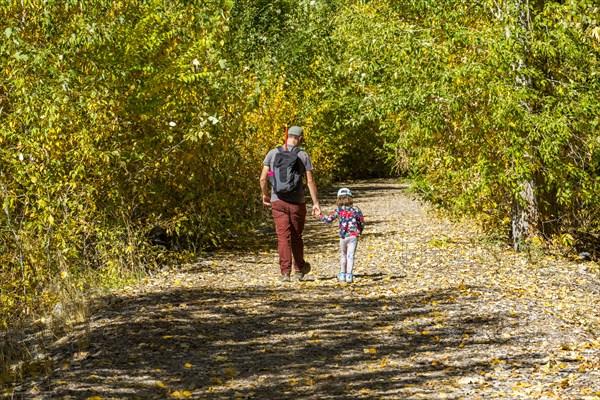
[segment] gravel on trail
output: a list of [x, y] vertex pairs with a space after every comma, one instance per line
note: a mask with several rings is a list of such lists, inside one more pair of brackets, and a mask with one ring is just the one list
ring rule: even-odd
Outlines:
[[[600, 399], [600, 275], [597, 264], [540, 255], [517, 254], [504, 244], [493, 243], [466, 222], [450, 222], [407, 193], [407, 186], [388, 179], [345, 183], [355, 194], [355, 204], [363, 210], [367, 225], [356, 252], [355, 283], [342, 284], [335, 279], [339, 268], [337, 229], [308, 216], [305, 232], [306, 259], [312, 264], [312, 272], [301, 281], [279, 282], [275, 235], [270, 223], [245, 240], [244, 247], [203, 256], [195, 263], [172, 268], [101, 300], [87, 321], [46, 347], [46, 372], [28, 378], [5, 393], [4, 398], [25, 399], [496, 399]], [[334, 210], [335, 190], [323, 194], [323, 212]]]

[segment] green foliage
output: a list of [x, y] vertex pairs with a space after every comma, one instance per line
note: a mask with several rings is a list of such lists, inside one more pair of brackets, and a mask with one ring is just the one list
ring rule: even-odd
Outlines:
[[[229, 134], [240, 124], [246, 92], [254, 90], [228, 69], [223, 50], [227, 10], [219, 5], [167, 5], [159, 1], [136, 4], [120, 2], [35, 2], [4, 4], [0, 9], [3, 25], [2, 57], [0, 149], [3, 230], [0, 239], [3, 261], [3, 310], [34, 310], [37, 304], [56, 301], [46, 296], [69, 275], [99, 277], [111, 286], [139, 268], [149, 268], [154, 251], [147, 247], [146, 232], [158, 223], [191, 246], [203, 246], [220, 241], [235, 231], [247, 231], [251, 224], [245, 217], [255, 215], [258, 207], [247, 201], [246, 188], [256, 183], [253, 163], [238, 163], [244, 151], [236, 146], [236, 135]], [[15, 315], [2, 313], [10, 317], [0, 321], [5, 327]]]
[[576, 246], [582, 234], [593, 238], [600, 234], [599, 45], [598, 9], [591, 1], [537, 2], [526, 27], [519, 21], [517, 2], [417, 1], [291, 1], [235, 0], [200, 2], [49, 1], [4, 2], [0, 8], [0, 189], [2, 205], [0, 238], [1, 326], [54, 303], [62, 286], [84, 291], [91, 287], [116, 285], [167, 259], [148, 244], [147, 234], [154, 225], [166, 227], [180, 249], [194, 250], [224, 245], [231, 238], [248, 234], [264, 214], [257, 181], [262, 159], [270, 147], [282, 142], [284, 125], [299, 124], [305, 127], [308, 149], [315, 164], [318, 183], [395, 174], [414, 176], [424, 196], [457, 215], [473, 215], [490, 229], [507, 229], [511, 207], [524, 181], [534, 182], [540, 210], [539, 232], [546, 234], [569, 234]]
[[[482, 4], [459, 1], [448, 1], [434, 4], [426, 2], [388, 5], [384, 3], [357, 6], [355, 13], [342, 17], [348, 39], [341, 44], [343, 56], [339, 70], [348, 72], [346, 79], [360, 84], [361, 97], [368, 106], [354, 117], [371, 115], [383, 132], [396, 163], [419, 176], [423, 193], [430, 199], [459, 215], [475, 214], [493, 229], [506, 223], [512, 201], [519, 194], [523, 180], [533, 180], [536, 184], [540, 213], [539, 229], [547, 235], [562, 229], [577, 229], [597, 232], [598, 208], [597, 148], [598, 126], [598, 46], [597, 9], [585, 2], [560, 4], [548, 1], [541, 9], [530, 10], [533, 16], [530, 31], [522, 34], [510, 3], [489, 2]], [[532, 82], [526, 86], [518, 83], [525, 78]]]

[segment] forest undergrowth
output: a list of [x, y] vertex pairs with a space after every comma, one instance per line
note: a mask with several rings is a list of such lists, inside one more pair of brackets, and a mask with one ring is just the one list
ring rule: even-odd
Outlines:
[[[407, 186], [388, 180], [346, 182], [355, 194], [355, 203], [363, 210], [368, 225], [357, 249], [356, 280], [351, 285], [336, 282], [339, 263], [336, 230], [309, 217], [305, 233], [306, 257], [314, 269], [304, 280], [282, 283], [278, 280], [276, 241], [271, 221], [243, 240], [238, 248], [202, 256], [196, 262], [165, 269], [137, 284], [98, 299], [86, 320], [40, 346], [34, 360], [3, 383], [0, 399], [125, 399], [174, 398], [207, 399], [496, 399], [600, 399], [600, 272], [597, 264], [541, 254], [514, 253], [506, 244], [489, 241], [470, 223], [449, 221], [407, 193]], [[333, 209], [334, 191], [323, 193], [323, 212]]]

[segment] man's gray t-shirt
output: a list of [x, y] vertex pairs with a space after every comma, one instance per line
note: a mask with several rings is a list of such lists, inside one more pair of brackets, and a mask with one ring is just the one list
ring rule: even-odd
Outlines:
[[[301, 185], [299, 191], [281, 200], [288, 202], [297, 203], [305, 203], [305, 198], [304, 185]], [[298, 156], [304, 164], [306, 171], [312, 171], [313, 167], [312, 162], [308, 154], [302, 149], [298, 154]], [[275, 154], [279, 151], [276, 147], [268, 152], [263, 162], [264, 165], [269, 166], [270, 170], [273, 171], [273, 165]], [[274, 192], [271, 188], [271, 202], [275, 202], [281, 199]], [[295, 147], [291, 145], [288, 145], [288, 151], [290, 151]]]

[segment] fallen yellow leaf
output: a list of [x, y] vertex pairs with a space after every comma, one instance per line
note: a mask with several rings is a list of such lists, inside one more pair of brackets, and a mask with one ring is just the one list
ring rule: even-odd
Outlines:
[[526, 388], [531, 387], [531, 384], [527, 382], [518, 382], [516, 385], [516, 387], [521, 388]]

